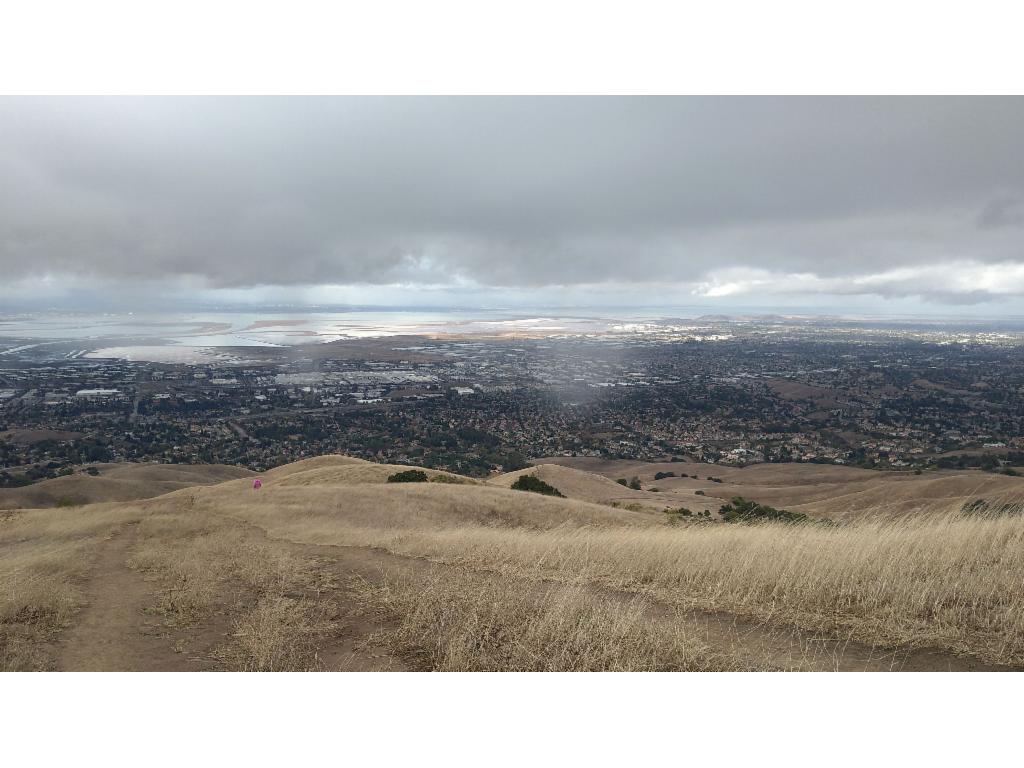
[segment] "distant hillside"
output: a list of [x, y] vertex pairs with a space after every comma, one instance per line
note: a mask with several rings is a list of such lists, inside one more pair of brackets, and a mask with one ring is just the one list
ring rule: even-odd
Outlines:
[[[407, 465], [379, 464], [342, 455], [328, 455], [300, 461], [270, 470], [263, 475], [264, 481], [272, 481], [276, 485], [293, 486], [304, 485], [308, 486], [349, 485], [364, 483], [386, 483], [389, 476], [409, 469]], [[445, 481], [462, 484], [479, 484], [477, 480], [447, 472], [425, 468], [421, 469], [431, 481], [440, 482]]]
[[[1024, 499], [1024, 477], [999, 475], [973, 470], [940, 470], [921, 473], [881, 471], [842, 466], [803, 463], [761, 464], [741, 468], [702, 463], [648, 463], [626, 460], [621, 461], [587, 458], [555, 457], [537, 460], [542, 473], [554, 466], [611, 479], [639, 477], [645, 490], [656, 486], [660, 492], [653, 497], [667, 505], [706, 505], [715, 513], [720, 505], [736, 495], [772, 506], [803, 512], [814, 517], [845, 519], [864, 515], [898, 517], [913, 513], [949, 513], [978, 498], [1015, 500]], [[673, 472], [676, 476], [654, 480], [655, 473]]]
[[211, 484], [255, 475], [248, 469], [227, 465], [180, 465], [120, 463], [88, 465], [100, 472], [95, 476], [79, 471], [72, 475], [45, 480], [19, 488], [0, 489], [0, 509], [53, 507], [59, 504], [79, 505], [102, 502], [128, 501], [153, 497], [183, 488]]
[[540, 464], [536, 466], [500, 475], [489, 480], [488, 484], [508, 488], [521, 476], [532, 475], [553, 486], [567, 498], [596, 503], [611, 505], [639, 505], [654, 511], [662, 512], [668, 503], [664, 497], [656, 493], [628, 488], [609, 478], [596, 474], [554, 464]]
[[192, 504], [213, 507], [219, 512], [267, 524], [275, 529], [307, 524], [312, 515], [329, 517], [335, 525], [384, 527], [397, 529], [473, 524], [516, 526], [545, 529], [568, 524], [647, 526], [664, 522], [655, 516], [569, 498], [561, 499], [494, 486], [445, 472], [421, 468], [428, 478], [446, 477], [459, 482], [387, 483], [387, 476], [410, 468], [403, 465], [384, 465], [340, 455], [318, 457], [273, 469], [261, 475], [263, 487], [256, 492], [247, 480], [188, 489], [146, 503], [150, 506], [179, 505], [186, 495]]

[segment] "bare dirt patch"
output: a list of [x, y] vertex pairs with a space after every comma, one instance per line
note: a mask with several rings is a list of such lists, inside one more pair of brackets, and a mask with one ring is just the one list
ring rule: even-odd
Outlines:
[[153, 588], [127, 565], [131, 550], [137, 539], [137, 524], [131, 523], [113, 536], [101, 550], [84, 591], [86, 604], [72, 626], [61, 638], [57, 669], [65, 671], [181, 671], [201, 669], [190, 657], [174, 650], [181, 647], [145, 610], [153, 601]]

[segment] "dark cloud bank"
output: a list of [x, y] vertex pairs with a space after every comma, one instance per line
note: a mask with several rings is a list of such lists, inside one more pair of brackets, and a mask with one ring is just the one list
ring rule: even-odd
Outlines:
[[362, 286], [371, 298], [376, 286], [436, 287], [514, 295], [599, 285], [616, 290], [663, 285], [669, 297], [916, 296], [957, 303], [1024, 296], [1024, 99], [618, 98], [0, 99], [0, 300], [47, 291], [73, 296], [75, 286], [166, 285], [202, 292], [282, 285], [282, 296], [311, 285]]

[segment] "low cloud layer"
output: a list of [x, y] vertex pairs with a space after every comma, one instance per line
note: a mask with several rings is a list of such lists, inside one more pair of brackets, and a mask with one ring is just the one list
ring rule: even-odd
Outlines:
[[682, 299], [848, 296], [911, 297], [956, 304], [1011, 300], [1024, 295], [1024, 154], [1019, 149], [1024, 99], [430, 99], [16, 99], [0, 99], [0, 301], [35, 294], [73, 299], [77, 287], [116, 292], [118, 285], [161, 286], [208, 295], [337, 296], [401, 297], [403, 291], [461, 295], [539, 296], [623, 290], [666, 305]]

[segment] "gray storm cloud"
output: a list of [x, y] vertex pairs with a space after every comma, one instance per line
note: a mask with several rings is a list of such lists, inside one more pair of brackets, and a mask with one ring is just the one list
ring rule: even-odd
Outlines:
[[[1024, 155], [1019, 146], [1024, 120], [1024, 99], [620, 98], [20, 99], [0, 99], [0, 267], [7, 282], [49, 280], [148, 281], [187, 278], [207, 288], [333, 284], [471, 285], [515, 288], [666, 281], [711, 296], [747, 291], [928, 296], [966, 300], [1024, 293]], [[963, 277], [952, 282], [942, 276], [943, 265]]]

